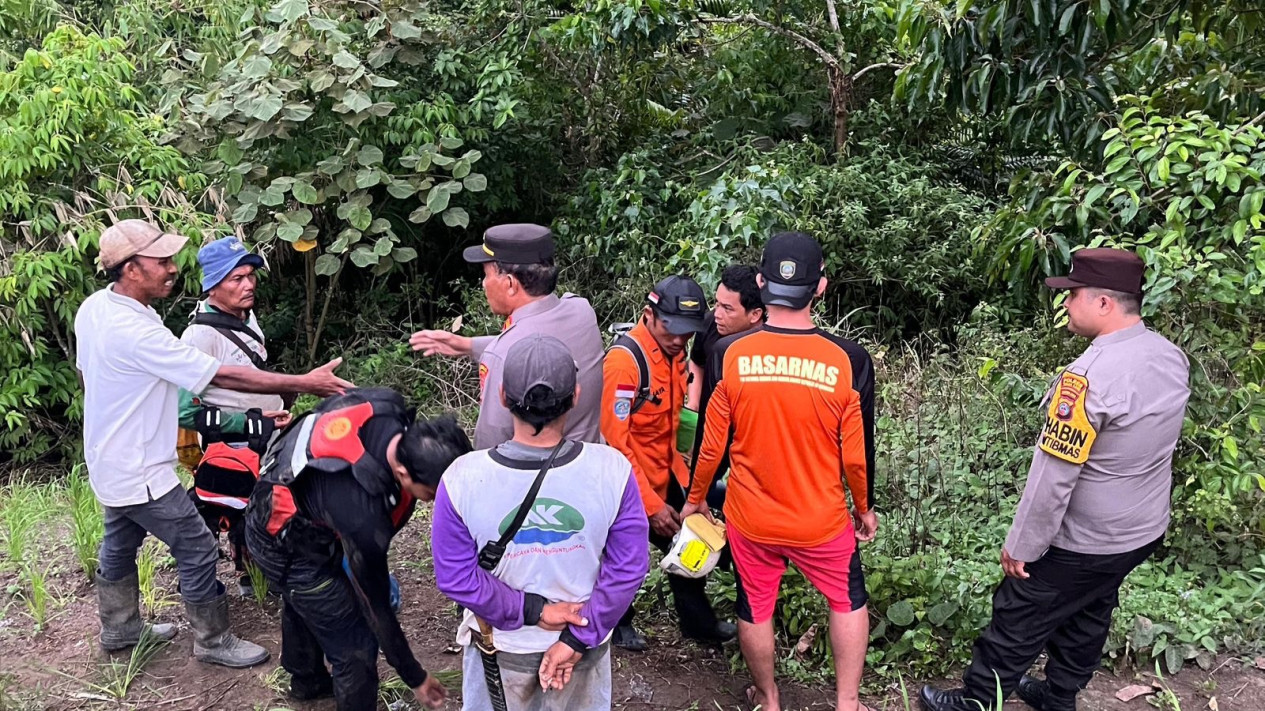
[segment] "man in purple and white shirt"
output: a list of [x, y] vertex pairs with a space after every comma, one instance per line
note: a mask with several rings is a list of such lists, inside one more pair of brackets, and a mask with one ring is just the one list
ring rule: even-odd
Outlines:
[[[648, 526], [630, 463], [613, 447], [563, 439], [566, 415], [578, 399], [577, 366], [566, 345], [553, 337], [534, 333], [509, 349], [500, 394], [513, 417], [514, 438], [496, 447], [462, 456], [447, 470], [438, 489], [433, 519], [432, 544], [437, 587], [466, 610], [457, 638], [464, 647], [463, 710], [486, 711], [492, 708], [480, 655], [471, 642], [479, 627], [477, 617], [490, 625], [508, 709], [597, 711], [611, 708], [610, 635], [637, 592], [648, 570]], [[491, 573], [478, 566], [479, 550], [509, 526], [541, 467], [551, 455], [555, 457], [525, 520]]]

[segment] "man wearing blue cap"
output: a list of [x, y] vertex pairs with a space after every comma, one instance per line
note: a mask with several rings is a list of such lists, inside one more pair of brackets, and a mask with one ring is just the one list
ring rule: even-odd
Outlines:
[[[180, 427], [196, 432], [206, 454], [195, 448], [196, 459], [188, 464], [195, 473], [192, 497], [214, 535], [227, 534], [243, 597], [253, 595], [253, 585], [246, 570], [246, 555], [240, 519], [258, 472], [258, 460], [274, 434], [291, 421], [286, 407], [293, 394], [253, 393], [212, 385], [199, 393], [180, 390]], [[264, 338], [253, 313], [258, 271], [267, 265], [262, 257], [247, 250], [239, 238], [230, 235], [203, 246], [197, 256], [203, 273], [201, 286], [206, 298], [197, 304], [190, 324], [181, 337], [182, 342], [219, 360], [223, 364], [269, 371]]]
[[[263, 335], [254, 316], [257, 271], [267, 266], [263, 258], [248, 251], [238, 237], [229, 236], [207, 244], [198, 251], [198, 260], [203, 272], [201, 287], [207, 298], [197, 304], [192, 321], [180, 340], [230, 365], [266, 369], [268, 356]], [[227, 435], [241, 435], [244, 431], [247, 411], [258, 409], [280, 429], [290, 421], [283, 396], [276, 394], [258, 394], [235, 391], [211, 385], [201, 394], [181, 390], [180, 423], [183, 428], [198, 429], [200, 416], [209, 408], [219, 409], [219, 430]]]

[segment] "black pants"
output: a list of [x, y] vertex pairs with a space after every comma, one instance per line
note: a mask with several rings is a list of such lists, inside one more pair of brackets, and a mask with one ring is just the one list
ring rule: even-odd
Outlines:
[[[713, 608], [705, 593], [706, 578], [693, 579], [674, 575], [667, 575], [668, 581], [681, 631], [687, 636], [700, 636], [705, 637], [713, 635], [717, 622]], [[675, 481], [669, 480], [667, 505], [679, 512], [685, 503], [685, 495]], [[666, 553], [671, 546], [672, 538], [661, 536], [651, 528], [648, 541], [662, 552]], [[635, 615], [635, 607], [631, 605], [620, 621], [620, 625], [632, 625]]]
[[327, 658], [330, 663], [338, 711], [374, 711], [377, 707], [378, 676], [377, 671], [378, 644], [375, 636], [363, 614], [346, 575], [339, 569], [311, 587], [303, 589], [283, 588], [281, 665], [292, 675], [292, 689], [297, 692], [311, 691], [327, 684], [331, 675], [324, 665]]
[[1118, 590], [1127, 575], [1150, 556], [1162, 541], [1162, 537], [1143, 547], [1123, 554], [1093, 555], [1052, 548], [1039, 560], [1026, 565], [1029, 579], [1004, 578], [994, 595], [992, 620], [974, 645], [972, 662], [963, 676], [968, 696], [981, 702], [987, 710], [995, 700], [999, 683], [1003, 697], [1008, 697], [1043, 650], [1047, 651], [1046, 678], [1055, 694], [1071, 696], [1086, 686], [1101, 663], [1102, 651], [1110, 630], [1112, 615], [1119, 603]]

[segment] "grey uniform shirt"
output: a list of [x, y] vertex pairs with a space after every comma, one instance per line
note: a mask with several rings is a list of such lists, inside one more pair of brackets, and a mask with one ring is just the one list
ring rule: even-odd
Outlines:
[[[1173, 453], [1181, 431], [1189, 392], [1189, 363], [1180, 349], [1142, 323], [1096, 338], [1085, 352], [1065, 369], [1042, 401], [1043, 411], [1050, 411], [1029, 472], [1027, 483], [1004, 547], [1017, 561], [1037, 561], [1051, 546], [1084, 554], [1119, 554], [1139, 548], [1164, 535], [1170, 519]], [[1082, 409], [1097, 436], [1089, 443], [1087, 460], [1081, 465], [1049, 452], [1039, 444], [1059, 427], [1055, 413], [1061, 402], [1074, 402], [1078, 383], [1088, 382]], [[1075, 432], [1061, 438], [1072, 446], [1063, 455], [1068, 457], [1080, 443]], [[1063, 387], [1070, 373], [1072, 386]], [[1057, 440], [1050, 447], [1059, 450]]]
[[502, 402], [500, 395], [505, 357], [512, 345], [520, 340], [537, 333], [553, 336], [567, 344], [579, 368], [577, 381], [581, 389], [579, 400], [567, 416], [565, 437], [570, 440], [601, 443], [600, 426], [600, 409], [604, 347], [594, 311], [586, 299], [570, 294], [561, 297], [551, 294], [516, 309], [510, 317], [509, 325], [500, 335], [476, 337], [472, 343], [472, 358], [480, 364], [481, 402], [474, 438], [474, 447], [479, 450], [492, 448], [513, 438], [513, 418]]

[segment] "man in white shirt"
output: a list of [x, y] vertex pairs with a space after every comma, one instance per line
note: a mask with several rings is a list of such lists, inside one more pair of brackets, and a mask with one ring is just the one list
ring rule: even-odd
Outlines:
[[112, 651], [135, 645], [145, 631], [164, 640], [175, 636], [174, 625], [143, 625], [139, 615], [136, 553], [148, 533], [168, 544], [176, 561], [190, 625], [195, 632], [194, 655], [199, 660], [238, 668], [265, 662], [269, 655], [262, 647], [235, 637], [228, 630], [228, 606], [224, 587], [216, 578], [218, 547], [175, 475], [178, 389], [201, 392], [210, 384], [250, 392], [308, 392], [322, 396], [341, 392], [352, 385], [333, 374], [340, 358], [302, 376], [286, 376], [244, 367], [222, 365], [218, 360], [176, 339], [150, 304], [171, 294], [177, 272], [173, 258], [188, 241], [184, 236], [169, 234], [142, 220], [124, 220], [101, 233], [99, 259], [112, 284], [88, 297], [76, 312], [77, 364], [84, 386], [84, 450], [91, 486], [104, 509], [105, 525], [97, 578], [102, 647]]

